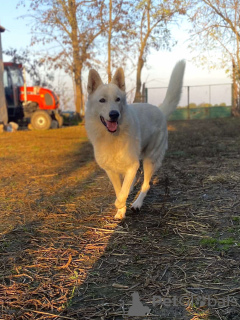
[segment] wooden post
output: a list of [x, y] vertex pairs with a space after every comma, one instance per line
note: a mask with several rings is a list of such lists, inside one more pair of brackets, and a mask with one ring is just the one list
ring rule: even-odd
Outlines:
[[237, 68], [234, 59], [232, 59], [232, 81], [233, 79], [232, 88], [232, 115], [236, 117], [236, 116], [240, 116], [240, 114], [238, 104], [238, 92], [237, 75]]
[[0, 125], [1, 123], [6, 125], [8, 122], [8, 116], [6, 103], [4, 87], [3, 80], [3, 76], [4, 70], [2, 54], [1, 35], [1, 33], [5, 31], [5, 30], [1, 25], [0, 28]]

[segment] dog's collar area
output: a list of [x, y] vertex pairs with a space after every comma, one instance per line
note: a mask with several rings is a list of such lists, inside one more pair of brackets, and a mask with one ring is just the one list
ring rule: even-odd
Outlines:
[[113, 133], [117, 131], [118, 126], [118, 122], [116, 121], [109, 121], [104, 119], [104, 117], [100, 116], [100, 119], [103, 124], [107, 129], [110, 133]]

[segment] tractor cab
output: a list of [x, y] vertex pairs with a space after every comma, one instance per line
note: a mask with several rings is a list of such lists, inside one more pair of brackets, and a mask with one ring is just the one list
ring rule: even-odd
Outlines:
[[23, 117], [23, 113], [20, 98], [20, 89], [23, 85], [24, 87], [24, 82], [21, 70], [22, 70], [22, 65], [18, 64], [10, 63], [4, 63], [4, 68], [3, 81], [4, 87], [7, 106], [8, 110], [9, 118], [15, 120], [20, 117]]

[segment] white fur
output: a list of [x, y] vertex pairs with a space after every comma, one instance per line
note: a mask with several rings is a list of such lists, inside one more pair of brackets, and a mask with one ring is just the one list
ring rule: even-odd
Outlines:
[[[126, 207], [126, 201], [134, 181], [139, 165], [139, 160], [143, 159], [144, 181], [139, 196], [132, 206], [133, 209], [137, 210], [141, 208], [144, 199], [149, 189], [149, 183], [153, 174], [161, 165], [168, 145], [167, 118], [176, 108], [181, 96], [182, 85], [185, 66], [185, 61], [179, 61], [176, 65], [172, 73], [166, 96], [163, 103], [159, 108], [153, 105], [141, 103], [128, 105], [126, 101], [124, 72], [121, 68], [117, 70], [110, 84], [104, 85], [98, 73], [94, 70], [90, 70], [88, 82], [88, 92], [89, 94], [85, 118], [86, 120], [86, 128], [89, 138], [93, 145], [94, 149], [95, 158], [100, 167], [104, 169], [112, 183], [116, 194], [116, 198], [115, 205], [118, 210], [114, 218], [121, 219], [125, 217]], [[109, 113], [112, 109], [119, 112], [118, 125], [116, 132], [113, 133], [109, 132], [100, 119], [101, 115], [106, 121], [110, 120]]]

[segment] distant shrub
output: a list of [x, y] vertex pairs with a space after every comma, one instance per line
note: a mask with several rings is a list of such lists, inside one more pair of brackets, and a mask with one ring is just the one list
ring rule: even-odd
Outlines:
[[72, 126], [77, 125], [82, 122], [81, 118], [80, 120], [77, 114], [73, 112], [69, 111], [71, 112], [64, 112], [62, 113], [63, 119], [64, 120], [63, 123], [65, 126]]
[[206, 108], [207, 107], [211, 107], [212, 105], [213, 104], [206, 103], [202, 103], [198, 105], [198, 107], [202, 107]]
[[189, 108], [196, 108], [197, 107], [196, 103], [190, 103], [189, 106]]

